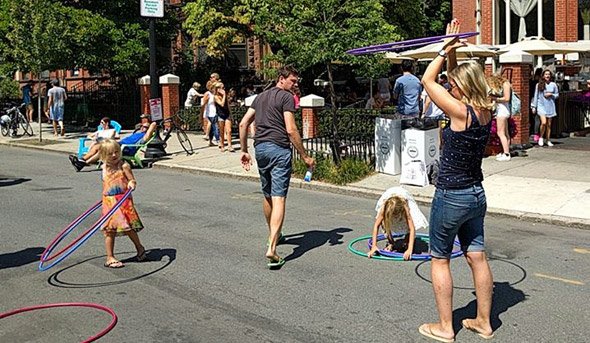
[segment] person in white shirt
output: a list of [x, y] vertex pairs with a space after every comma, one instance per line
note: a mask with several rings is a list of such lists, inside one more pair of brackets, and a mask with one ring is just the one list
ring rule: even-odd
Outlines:
[[201, 86], [198, 82], [194, 82], [192, 86], [189, 90], [187, 94], [187, 97], [184, 104], [185, 108], [189, 108], [197, 104], [197, 98], [201, 98], [205, 95], [200, 93], [199, 94], [198, 90]]

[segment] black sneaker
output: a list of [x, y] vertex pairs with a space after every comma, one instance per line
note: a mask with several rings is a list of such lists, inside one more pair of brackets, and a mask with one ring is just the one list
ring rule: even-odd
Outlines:
[[74, 155], [69, 155], [69, 159], [74, 168], [75, 168], [76, 172], [78, 172], [82, 170], [86, 164], [85, 162], [81, 161]]

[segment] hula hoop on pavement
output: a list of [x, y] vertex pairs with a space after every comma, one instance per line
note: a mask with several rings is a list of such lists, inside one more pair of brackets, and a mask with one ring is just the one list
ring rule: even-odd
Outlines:
[[[402, 253], [380, 249], [378, 251], [380, 255], [391, 257], [399, 257], [403, 258], [403, 253]], [[431, 258], [430, 254], [426, 253], [422, 253], [420, 254], [412, 254], [411, 260], [430, 260]], [[454, 245], [459, 247], [459, 250], [452, 251], [451, 258], [454, 258], [462, 255], [463, 253], [460, 249], [460, 242], [455, 239]], [[415, 235], [424, 241], [429, 242], [429, 238], [428, 234], [418, 233]], [[386, 238], [385, 234], [379, 234], [377, 237], [377, 241], [385, 240]], [[392, 234], [393, 238], [397, 238], [405, 236], [405, 234]], [[368, 249], [370, 249], [372, 245], [372, 238], [369, 238], [368, 243]]]
[[[351, 241], [348, 246], [349, 251], [357, 255], [365, 257], [368, 257], [368, 254], [364, 252], [358, 250], [353, 247], [353, 245], [360, 241], [368, 239], [372, 237], [371, 235], [365, 235], [367, 236], [362, 236]], [[371, 259], [383, 260], [396, 261], [404, 261], [403, 258], [395, 257], [390, 257], [378, 255], [374, 255]]]
[[105, 335], [113, 329], [117, 323], [118, 319], [116, 314], [112, 309], [102, 305], [93, 303], [54, 303], [50, 304], [47, 304], [31, 306], [13, 310], [0, 314], [0, 319], [2, 319], [14, 315], [26, 312], [49, 308], [66, 307], [84, 307], [98, 309], [107, 313], [111, 316], [112, 319], [108, 326], [97, 334], [86, 339], [81, 343], [86, 343], [95, 341]]
[[478, 32], [464, 32], [466, 33], [461, 33], [420, 38], [407, 40], [398, 42], [394, 42], [382, 44], [363, 47], [348, 50], [346, 53], [354, 55], [371, 54], [371, 53], [384, 52], [393, 50], [397, 50], [440, 42], [447, 38], [451, 38], [456, 37], [461, 38], [466, 38], [478, 35]]
[[[44, 251], [41, 257], [38, 269], [41, 271], [47, 270], [54, 266], [66, 258], [76, 250], [94, 234], [121, 206], [130, 195], [133, 190], [129, 189], [114, 206], [85, 232], [56, 254], [49, 256], [59, 243], [76, 227], [87, 217], [101, 206], [102, 201], [97, 202], [97, 203], [75, 220], [54, 239]], [[51, 260], [55, 260], [47, 265], [42, 264]]]

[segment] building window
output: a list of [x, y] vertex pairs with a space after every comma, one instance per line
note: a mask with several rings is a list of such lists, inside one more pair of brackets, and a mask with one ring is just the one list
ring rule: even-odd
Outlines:
[[242, 69], [247, 69], [248, 67], [247, 52], [246, 45], [245, 43], [241, 43], [239, 44], [234, 44], [229, 48], [229, 52], [232, 57], [239, 62], [239, 68]]
[[78, 69], [72, 69], [71, 72], [71, 76], [75, 77], [79, 76], [80, 72], [80, 70]]

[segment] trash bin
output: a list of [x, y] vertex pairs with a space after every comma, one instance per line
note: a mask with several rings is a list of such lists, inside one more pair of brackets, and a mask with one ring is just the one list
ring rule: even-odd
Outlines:
[[415, 128], [409, 128], [401, 131], [401, 162], [402, 168], [412, 161], [422, 161], [427, 166], [434, 161], [439, 159], [439, 128], [423, 130]]
[[401, 119], [376, 118], [375, 123], [375, 137], [376, 171], [387, 174], [396, 175], [401, 173]]

